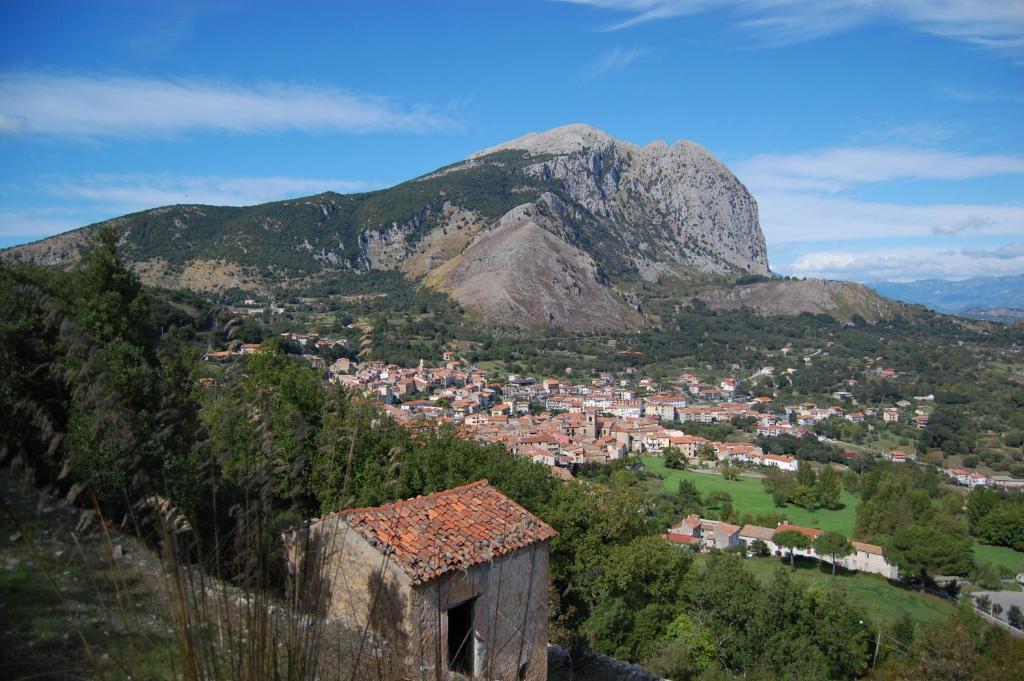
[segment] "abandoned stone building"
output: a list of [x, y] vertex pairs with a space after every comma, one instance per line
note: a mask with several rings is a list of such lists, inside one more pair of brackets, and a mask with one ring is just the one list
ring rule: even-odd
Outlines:
[[293, 588], [320, 616], [343, 621], [356, 630], [367, 629], [377, 641], [384, 641], [412, 678], [447, 679], [456, 676], [485, 679], [545, 681], [547, 674], [549, 543], [556, 531], [490, 485], [485, 479], [463, 486], [378, 507], [344, 510], [307, 523], [286, 535]]

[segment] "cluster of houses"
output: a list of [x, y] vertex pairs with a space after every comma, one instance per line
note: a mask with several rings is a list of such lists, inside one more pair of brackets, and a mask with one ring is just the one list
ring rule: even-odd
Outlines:
[[972, 471], [962, 468], [954, 467], [942, 469], [954, 483], [972, 488], [979, 487], [989, 487], [1012, 490], [1024, 490], [1024, 479], [1018, 479], [1010, 476], [996, 475], [989, 475], [976, 471]]
[[257, 344], [245, 343], [233, 349], [220, 351], [209, 351], [204, 354], [204, 360], [218, 362], [227, 360], [236, 357], [253, 354], [262, 349], [262, 344], [256, 343]]
[[[343, 339], [335, 339], [313, 333], [306, 333], [285, 332], [281, 334], [282, 340], [294, 342], [302, 348], [302, 358], [318, 369], [325, 369], [327, 365], [326, 360], [318, 353], [323, 351], [346, 345], [347, 341]], [[226, 350], [209, 350], [204, 355], [204, 359], [208, 361], [221, 362], [237, 357], [252, 354], [259, 351], [264, 347], [262, 343], [244, 343], [235, 348]]]
[[[795, 531], [805, 535], [810, 543], [822, 534], [822, 530], [783, 523], [774, 528], [769, 528], [750, 524], [739, 526], [716, 520], [705, 519], [691, 514], [665, 533], [664, 538], [672, 543], [690, 547], [698, 551], [737, 549], [750, 553], [756, 552], [756, 542], [762, 542], [771, 555], [781, 556], [789, 555], [791, 551], [796, 555], [832, 563], [832, 556], [818, 555], [813, 547], [794, 549], [777, 545], [774, 540], [780, 532]], [[898, 567], [887, 562], [880, 546], [852, 540], [853, 551], [850, 555], [836, 559], [837, 566], [849, 570], [879, 574], [889, 579], [898, 579]]]
[[[749, 398], [743, 394], [742, 381], [729, 377], [709, 386], [693, 374], [684, 373], [665, 388], [649, 377], [635, 381], [606, 372], [596, 375], [587, 383], [575, 383], [553, 378], [539, 380], [521, 376], [493, 377], [446, 350], [441, 366], [402, 367], [377, 361], [358, 364], [344, 357], [326, 366], [318, 354], [302, 355], [323, 371], [327, 379], [377, 401], [393, 418], [410, 426], [425, 423], [449, 423], [459, 427], [464, 436], [486, 443], [501, 443], [511, 452], [565, 471], [578, 463], [604, 463], [632, 454], [657, 455], [670, 446], [690, 461], [717, 460], [796, 471], [799, 462], [791, 456], [769, 454], [753, 444], [716, 442], [690, 435], [669, 426], [673, 423], [725, 423], [737, 417], [756, 419], [757, 435], [804, 437], [816, 423], [838, 417], [857, 424], [878, 417], [887, 423], [906, 422], [922, 427], [927, 424], [927, 412], [906, 401], [881, 409], [846, 410], [840, 406], [819, 406], [811, 402], [785, 406], [781, 413], [765, 412], [763, 405], [772, 401], [766, 397]], [[1024, 487], [1024, 481], [951, 468], [946, 471], [956, 483], [968, 486]], [[345, 342], [315, 335], [287, 332], [282, 337], [314, 352]], [[234, 350], [208, 352], [205, 359], [219, 361], [260, 351], [261, 344], [243, 344]], [[886, 458], [899, 464], [913, 457], [895, 449]], [[834, 393], [836, 400], [854, 402], [850, 393]], [[774, 370], [768, 366], [757, 373], [770, 375]]]

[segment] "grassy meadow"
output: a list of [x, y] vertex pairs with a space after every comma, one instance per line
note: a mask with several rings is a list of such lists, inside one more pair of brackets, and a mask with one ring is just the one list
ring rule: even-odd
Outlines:
[[1010, 548], [981, 544], [975, 544], [973, 552], [976, 559], [988, 561], [1005, 567], [1016, 573], [1024, 572], [1024, 553], [1016, 551]]
[[[797, 558], [794, 576], [797, 580], [818, 588], [827, 588], [834, 584], [839, 585], [845, 592], [851, 603], [862, 609], [871, 620], [884, 628], [891, 625], [905, 612], [918, 624], [928, 624], [944, 620], [949, 616], [951, 607], [950, 602], [929, 594], [923, 595], [911, 588], [907, 589], [893, 584], [881, 576], [863, 573], [840, 572], [833, 578], [831, 574], [831, 566], [814, 560]], [[745, 567], [763, 582], [768, 582], [778, 569], [789, 570], [788, 561], [776, 557], [745, 560]]]
[[841, 495], [842, 508], [835, 510], [821, 509], [810, 511], [790, 504], [780, 508], [776, 507], [771, 496], [764, 488], [759, 478], [741, 477], [735, 480], [727, 480], [719, 474], [671, 469], [665, 467], [662, 459], [657, 457], [641, 457], [647, 471], [661, 475], [663, 489], [669, 493], [675, 493], [682, 478], [690, 479], [703, 495], [719, 490], [730, 494], [735, 509], [741, 514], [749, 513], [753, 515], [783, 513], [793, 524], [837, 531], [850, 536], [853, 530], [857, 497], [844, 490]]
[[[662, 476], [661, 484], [665, 492], [675, 493], [682, 478], [690, 479], [702, 494], [718, 491], [728, 492], [732, 498], [734, 507], [740, 514], [749, 513], [755, 515], [781, 512], [794, 524], [841, 532], [848, 537], [852, 535], [858, 498], [843, 489], [841, 497], [844, 507], [836, 510], [819, 509], [811, 512], [791, 504], [781, 508], [775, 506], [771, 495], [765, 490], [759, 478], [741, 477], [736, 480], [727, 480], [717, 473], [678, 470], [666, 468], [661, 457], [641, 457], [646, 470]], [[973, 548], [974, 558], [1006, 567], [1015, 573], [1024, 572], [1024, 553], [1005, 547], [977, 544]]]

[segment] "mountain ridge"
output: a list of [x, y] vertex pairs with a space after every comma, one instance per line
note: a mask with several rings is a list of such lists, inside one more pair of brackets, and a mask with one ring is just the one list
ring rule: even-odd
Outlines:
[[1024, 274], [1016, 275], [973, 277], [960, 280], [926, 279], [907, 282], [873, 282], [868, 285], [884, 296], [907, 303], [926, 305], [937, 311], [949, 314], [969, 313], [965, 316], [973, 317], [987, 309], [1003, 308], [1014, 309], [1024, 308]]
[[[710, 277], [727, 282], [745, 276], [772, 277], [755, 199], [726, 166], [695, 142], [654, 142], [644, 146], [618, 140], [592, 126], [575, 124], [506, 141], [422, 176], [383, 190], [353, 194], [326, 193], [245, 207], [180, 204], [141, 211], [1, 252], [0, 258], [56, 266], [73, 266], [93, 234], [106, 225], [118, 229], [121, 254], [146, 283], [213, 293], [235, 290], [256, 293], [282, 292], [364, 271], [397, 271], [414, 283], [443, 291], [490, 322], [523, 326], [542, 324], [578, 331], [637, 327], [643, 324], [642, 301], [628, 293], [634, 282], [689, 281]], [[784, 313], [821, 310], [817, 303], [811, 310], [787, 309]]]

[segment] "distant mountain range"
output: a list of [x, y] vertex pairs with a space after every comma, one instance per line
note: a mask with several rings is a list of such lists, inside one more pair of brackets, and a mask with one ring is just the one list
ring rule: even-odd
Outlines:
[[1024, 275], [992, 277], [978, 277], [961, 280], [928, 279], [902, 283], [898, 282], [877, 282], [868, 284], [883, 296], [907, 303], [921, 304], [940, 312], [993, 321], [1011, 321], [1024, 318]]
[[468, 158], [397, 186], [374, 192], [344, 195], [332, 193], [247, 207], [176, 205], [147, 210], [1, 252], [0, 258], [63, 267], [75, 264], [94, 233], [105, 224], [118, 229], [122, 255], [145, 283], [215, 293], [229, 290], [250, 292], [299, 291], [361, 273], [384, 270], [401, 273], [409, 283], [441, 291], [490, 322], [523, 326], [542, 324], [578, 331], [639, 328], [653, 322], [647, 310], [653, 292], [678, 308], [698, 296], [717, 309], [749, 308], [760, 314], [825, 313], [848, 319], [855, 314], [872, 321], [898, 313], [899, 306], [856, 284], [810, 280], [806, 283], [772, 281], [756, 201], [740, 181], [704, 148], [692, 142], [656, 142], [643, 146], [617, 140], [601, 130], [578, 124], [532, 134], [477, 152]]

